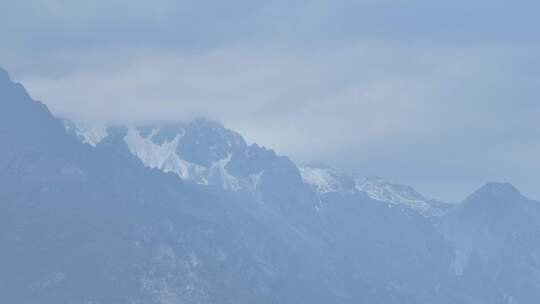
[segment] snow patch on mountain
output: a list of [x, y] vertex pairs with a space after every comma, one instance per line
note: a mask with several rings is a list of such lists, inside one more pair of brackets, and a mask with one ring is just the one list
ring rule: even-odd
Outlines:
[[124, 140], [130, 151], [133, 155], [137, 156], [146, 167], [158, 169], [165, 172], [171, 172], [177, 175], [184, 180], [193, 181], [199, 184], [206, 185], [218, 185], [224, 189], [234, 191], [239, 191], [241, 187], [240, 181], [226, 170], [226, 166], [230, 161], [232, 156], [229, 154], [224, 158], [217, 161], [213, 162], [207, 167], [195, 164], [187, 161], [178, 154], [178, 148], [185, 133], [183, 130], [179, 133], [170, 141], [163, 141], [158, 144], [153, 141], [154, 136], [158, 135], [160, 128], [154, 128], [148, 135], [144, 136], [135, 128], [129, 128]]
[[165, 172], [171, 172], [186, 180], [194, 180], [200, 183], [204, 183], [204, 174], [207, 169], [203, 167], [186, 161], [178, 156], [176, 152], [183, 134], [177, 134], [175, 138], [169, 142], [166, 141], [160, 144], [153, 143], [152, 138], [159, 132], [158, 128], [153, 129], [149, 135], [144, 137], [134, 128], [129, 128], [124, 140], [132, 154], [138, 157], [145, 166], [161, 170]]
[[[227, 190], [236, 192], [243, 189], [252, 193], [257, 200], [262, 202], [262, 195], [259, 189], [263, 172], [254, 172], [242, 177], [232, 174], [226, 169], [234, 156], [251, 157], [250, 152], [240, 135], [217, 124], [202, 120], [197, 120], [190, 124], [172, 126], [156, 126], [149, 128], [128, 127], [124, 137], [124, 141], [130, 152], [140, 160], [144, 166], [175, 174], [183, 180], [190, 181], [203, 185], [215, 186]], [[357, 194], [362, 193], [374, 200], [394, 205], [404, 206], [414, 210], [425, 216], [443, 215], [446, 204], [427, 199], [412, 188], [404, 185], [394, 184], [379, 178], [363, 178], [352, 175], [342, 174], [330, 167], [304, 166], [297, 166], [303, 182], [320, 196], [329, 193]], [[88, 144], [95, 146], [107, 136], [107, 128], [99, 128], [65, 122], [66, 130]]]
[[234, 176], [228, 173], [225, 167], [230, 162], [232, 155], [228, 153], [227, 157], [216, 162], [214, 162], [208, 170], [206, 177], [211, 179], [216, 177], [221, 180], [222, 188], [227, 190], [238, 191], [242, 188], [238, 179]]
[[381, 178], [368, 178], [358, 179], [357, 177], [355, 184], [356, 191], [366, 193], [371, 198], [375, 200], [393, 204], [405, 205], [422, 213], [427, 213], [431, 208], [429, 201], [411, 187], [397, 184], [393, 184]]
[[349, 194], [362, 193], [374, 200], [394, 205], [400, 205], [414, 210], [425, 216], [438, 216], [444, 214], [447, 204], [432, 200], [426, 198], [409, 186], [391, 183], [381, 178], [375, 177], [365, 178], [340, 174], [335, 169], [307, 166], [298, 166], [303, 182], [311, 187], [314, 191], [320, 195], [328, 193], [336, 193]]
[[298, 167], [301, 174], [302, 180], [316, 190], [316, 192], [320, 194], [332, 192], [340, 192], [344, 190], [342, 184], [336, 177], [335, 173], [330, 169], [325, 168], [307, 167]]
[[108, 136], [107, 128], [103, 126], [91, 126], [87, 124], [83, 124], [81, 123], [76, 125], [70, 121], [64, 120], [62, 122], [66, 132], [73, 135], [86, 144], [96, 147], [102, 140]]
[[262, 197], [263, 199], [262, 193], [260, 189], [260, 186], [262, 182], [262, 177], [263, 173], [262, 171], [256, 174], [252, 174], [248, 176], [249, 182], [249, 190], [251, 191], [252, 195], [256, 200], [257, 202], [262, 203], [263, 201]]

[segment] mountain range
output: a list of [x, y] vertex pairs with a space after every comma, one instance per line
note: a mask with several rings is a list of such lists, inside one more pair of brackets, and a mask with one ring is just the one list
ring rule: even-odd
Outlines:
[[0, 274], [0, 303], [21, 304], [83, 303], [88, 304], [257, 303], [444, 303], [526, 304], [540, 302], [540, 203], [526, 198], [510, 183], [488, 183], [458, 204], [450, 204], [427, 198], [409, 186], [392, 183], [381, 178], [342, 173], [324, 166], [301, 165], [262, 146], [247, 143], [239, 134], [207, 119], [151, 125], [91, 127], [53, 116], [45, 105], [32, 99], [22, 85], [12, 81], [6, 71], [0, 69]]

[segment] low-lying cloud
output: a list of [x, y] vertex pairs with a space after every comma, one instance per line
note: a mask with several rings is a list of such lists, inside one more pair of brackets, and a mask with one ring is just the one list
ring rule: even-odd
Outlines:
[[[540, 112], [540, 71], [539, 46], [533, 42], [537, 33], [527, 12], [508, 27], [493, 23], [497, 16], [511, 18], [538, 5], [533, 2], [507, 8], [492, 0], [488, 12], [480, 5], [436, 5], [426, 2], [384, 1], [376, 5], [373, 1], [344, 1], [333, 4], [326, 1], [258, 2], [238, 1], [225, 6], [210, 3], [157, 1], [153, 6], [139, 2], [118, 1], [104, 12], [105, 3], [98, 1], [89, 7], [53, 0], [30, 3], [12, 2], [4, 12], [0, 33], [4, 34], [6, 46], [0, 48], [1, 63], [29, 89], [32, 96], [45, 102], [56, 114], [89, 123], [188, 120], [198, 116], [213, 118], [242, 133], [250, 141], [266, 145], [301, 162], [326, 162], [344, 170], [382, 176], [400, 182], [409, 183], [430, 195], [455, 202], [487, 180], [507, 180], [540, 199], [536, 184], [540, 167], [540, 129], [536, 126]], [[450, 23], [460, 17], [463, 27]], [[26, 23], [19, 21], [27, 13]]]

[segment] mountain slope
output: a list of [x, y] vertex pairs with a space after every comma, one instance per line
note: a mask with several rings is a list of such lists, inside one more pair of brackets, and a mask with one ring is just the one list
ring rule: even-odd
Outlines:
[[[243, 153], [234, 153], [226, 167], [229, 173], [242, 180], [257, 172], [257, 196], [249, 191], [232, 191], [180, 179], [174, 172], [167, 173], [146, 167], [125, 142], [130, 130], [122, 127], [111, 128], [103, 138], [92, 147], [67, 134], [61, 122], [52, 116], [45, 106], [31, 99], [21, 85], [12, 83], [3, 72], [0, 82], [0, 139], [3, 144], [0, 153], [0, 242], [3, 248], [0, 257], [0, 302], [33, 304], [64, 303], [300, 303], [356, 303], [363, 300], [372, 303], [414, 303], [414, 296], [389, 288], [389, 283], [367, 277], [351, 280], [342, 273], [350, 271], [350, 266], [342, 257], [333, 255], [336, 236], [320, 211], [318, 198], [302, 181], [300, 173], [292, 161], [255, 145], [244, 147]], [[182, 154], [191, 163], [206, 167], [228, 154], [212, 151], [199, 146], [197, 136], [193, 136], [194, 151], [184, 150]], [[162, 138], [151, 138], [158, 144], [171, 141], [170, 134], [163, 134]], [[198, 138], [207, 139], [212, 135], [204, 134]], [[149, 136], [141, 130], [140, 137]], [[199, 159], [200, 154], [210, 158]]]
[[[43, 105], [31, 100], [22, 87], [4, 78], [0, 80], [0, 104], [1, 108], [0, 137], [2, 144], [0, 169], [0, 241], [3, 249], [0, 254], [0, 303], [180, 303], [254, 303], [291, 303], [306, 298], [327, 303], [330, 296], [319, 277], [318, 269], [304, 260], [306, 246], [287, 226], [277, 232], [246, 208], [247, 201], [194, 185], [187, 185], [176, 177], [147, 169], [127, 151], [119, 151], [114, 134], [96, 148], [81, 144], [65, 133], [60, 122], [53, 117]], [[300, 287], [300, 292], [290, 286]]]
[[488, 183], [466, 199], [463, 203], [449, 213], [442, 221], [441, 228], [446, 238], [452, 242], [454, 249], [454, 255], [451, 266], [460, 279], [459, 286], [468, 297], [475, 299], [477, 303], [533, 303], [540, 299], [540, 287], [539, 283], [540, 273], [540, 203], [526, 198], [512, 185], [505, 183]]

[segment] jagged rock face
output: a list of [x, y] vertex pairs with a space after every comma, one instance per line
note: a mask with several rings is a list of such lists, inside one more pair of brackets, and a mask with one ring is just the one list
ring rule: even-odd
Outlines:
[[256, 144], [248, 145], [238, 134], [212, 122], [200, 119], [190, 123], [135, 127], [87, 128], [55, 119], [44, 105], [32, 100], [21, 85], [15, 84], [0, 69], [0, 245], [0, 303], [23, 304], [87, 303], [100, 304], [241, 303], [369, 303], [381, 304], [432, 303], [448, 304], [535, 303], [540, 299], [540, 218], [539, 203], [525, 198], [512, 185], [491, 183], [487, 185], [458, 205], [452, 206], [425, 198], [412, 188], [379, 179], [345, 175], [329, 168], [298, 166], [290, 160]]

